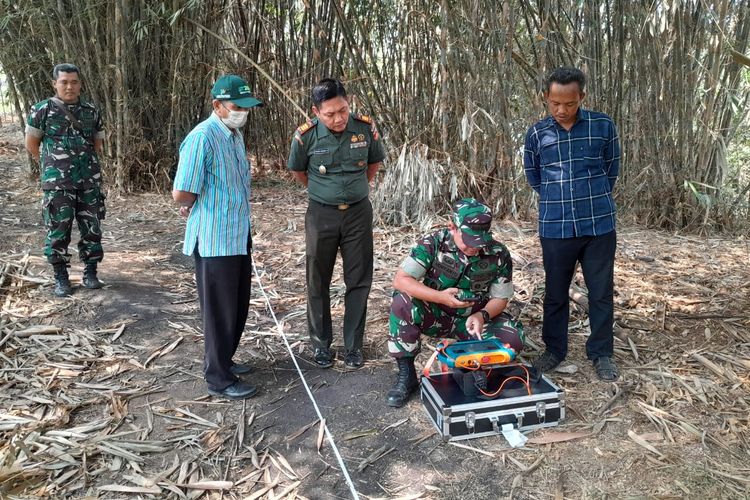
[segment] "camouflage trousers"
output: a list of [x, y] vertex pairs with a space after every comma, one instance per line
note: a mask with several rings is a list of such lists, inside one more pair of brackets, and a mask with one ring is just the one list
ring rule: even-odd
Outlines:
[[[393, 297], [390, 313], [389, 326], [390, 334], [388, 342], [389, 353], [393, 358], [415, 357], [421, 349], [420, 338], [422, 334], [432, 337], [447, 338], [455, 338], [459, 340], [472, 340], [477, 338], [467, 332], [466, 323], [468, 316], [484, 307], [486, 302], [480, 303], [469, 309], [454, 309], [413, 298], [400, 292], [396, 292]], [[495, 337], [508, 344], [518, 353], [523, 349], [524, 337], [522, 323], [512, 319], [506, 312], [491, 319], [481, 335], [485, 339]]]
[[104, 197], [99, 187], [89, 189], [73, 190], [45, 190], [42, 207], [44, 223], [47, 229], [47, 234], [44, 253], [49, 263], [53, 264], [69, 262], [70, 258], [68, 248], [71, 238], [71, 232], [74, 219], [76, 219], [81, 238], [78, 243], [79, 256], [81, 261], [85, 263], [101, 262], [103, 255], [100, 220], [104, 218]]

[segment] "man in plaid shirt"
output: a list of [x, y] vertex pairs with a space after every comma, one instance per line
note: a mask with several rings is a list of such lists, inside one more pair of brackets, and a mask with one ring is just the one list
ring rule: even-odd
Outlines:
[[611, 118], [605, 114], [582, 109], [581, 104], [585, 96], [585, 76], [578, 68], [562, 67], [553, 71], [546, 79], [544, 93], [550, 115], [533, 125], [527, 132], [524, 150], [524, 169], [529, 184], [539, 195], [539, 232], [545, 272], [545, 289], [543, 326], [542, 335], [547, 349], [533, 364], [541, 372], [552, 370], [566, 357], [568, 348], [569, 288], [576, 266], [580, 261], [589, 294], [589, 316], [591, 333], [586, 344], [587, 357], [593, 362], [598, 378], [612, 382], [619, 377], [613, 358], [613, 277], [616, 243], [614, 198], [612, 192], [618, 175], [620, 154], [619, 140], [616, 128]]

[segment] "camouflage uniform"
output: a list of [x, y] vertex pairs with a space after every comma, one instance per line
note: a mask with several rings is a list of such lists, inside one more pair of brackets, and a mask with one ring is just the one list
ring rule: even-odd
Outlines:
[[67, 263], [70, 258], [68, 251], [73, 220], [77, 221], [81, 237], [78, 245], [80, 260], [86, 263], [100, 262], [103, 257], [100, 222], [105, 216], [104, 195], [101, 189], [101, 174], [100, 165], [94, 147], [94, 140], [104, 138], [101, 115], [94, 105], [83, 101], [75, 104], [64, 105], [81, 122], [83, 134], [74, 128], [64, 113], [47, 99], [32, 106], [27, 122], [26, 133], [42, 139], [40, 144], [41, 186], [44, 192], [43, 205], [43, 218], [48, 231], [44, 253], [51, 264]]
[[[470, 307], [454, 309], [440, 304], [422, 301], [397, 291], [393, 295], [389, 322], [390, 336], [388, 342], [389, 353], [393, 358], [414, 357], [420, 350], [420, 334], [435, 337], [454, 337], [464, 341], [473, 338], [466, 330], [466, 320], [472, 314], [481, 310], [491, 297], [509, 299], [513, 297], [512, 274], [512, 261], [506, 247], [493, 239], [477, 256], [467, 256], [457, 248], [450, 230], [444, 229], [423, 237], [402, 264], [401, 269], [427, 286], [439, 291], [454, 287], [460, 289], [462, 294], [481, 298]], [[509, 344], [518, 352], [522, 349], [524, 336], [521, 324], [504, 313], [490, 320], [483, 334], [483, 338], [496, 337]]]

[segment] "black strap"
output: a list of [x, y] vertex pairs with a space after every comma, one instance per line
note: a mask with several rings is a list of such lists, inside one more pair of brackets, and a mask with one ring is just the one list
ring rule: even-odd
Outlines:
[[68, 108], [63, 101], [56, 97], [49, 98], [49, 100], [52, 104], [56, 106], [59, 110], [63, 112], [73, 128], [80, 133], [83, 138], [88, 142], [93, 143], [93, 137], [87, 137], [83, 129], [83, 125], [73, 114]]

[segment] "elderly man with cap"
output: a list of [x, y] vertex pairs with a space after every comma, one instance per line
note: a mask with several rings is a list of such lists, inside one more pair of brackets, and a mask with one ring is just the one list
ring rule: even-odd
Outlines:
[[491, 232], [492, 215], [488, 206], [472, 198], [458, 200], [454, 206], [448, 227], [423, 237], [413, 249], [397, 271], [393, 284], [395, 289], [390, 312], [390, 336], [388, 342], [389, 354], [396, 359], [399, 371], [397, 381], [386, 397], [388, 406], [402, 407], [418, 386], [414, 360], [420, 349], [420, 336], [448, 337], [460, 340], [498, 338], [517, 352], [523, 349], [523, 331], [521, 326], [504, 311], [509, 300], [513, 297], [512, 260], [506, 247], [493, 239]]
[[250, 373], [252, 367], [232, 361], [243, 332], [248, 313], [251, 283], [251, 248], [250, 213], [251, 173], [242, 134], [239, 129], [245, 125], [250, 108], [261, 105], [261, 101], [253, 97], [247, 83], [237, 75], [226, 75], [217, 80], [211, 91], [213, 112], [187, 135], [180, 146], [178, 167], [173, 186], [173, 198], [180, 206], [180, 215], [188, 217], [182, 253], [194, 256], [196, 277], [205, 343], [204, 375], [210, 394], [231, 399], [243, 399], [253, 396], [257, 392], [256, 388], [239, 380], [238, 376]]

